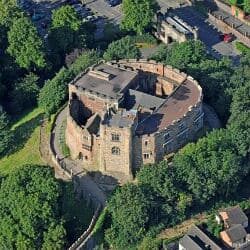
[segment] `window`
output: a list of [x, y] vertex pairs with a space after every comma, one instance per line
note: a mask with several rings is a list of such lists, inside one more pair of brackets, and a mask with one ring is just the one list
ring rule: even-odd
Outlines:
[[185, 130], [177, 135], [177, 137], [178, 143], [182, 144], [182, 143], [186, 142], [186, 141], [188, 138], [188, 129]]
[[173, 146], [172, 142], [174, 141], [172, 140], [169, 141], [163, 145], [164, 149], [164, 153], [170, 153], [173, 149], [173, 147], [171, 146]]
[[145, 146], [148, 146], [148, 140], [145, 140], [144, 143]]
[[185, 127], [185, 126], [184, 122], [183, 122], [179, 124], [179, 130], [183, 130]]
[[166, 141], [170, 138], [170, 134], [167, 132], [164, 136], [164, 140]]
[[82, 143], [82, 148], [86, 150], [91, 151], [91, 146], [90, 146], [83, 144]]
[[112, 153], [112, 155], [120, 155], [120, 149], [117, 147], [112, 147], [112, 151], [111, 149]]
[[144, 159], [149, 159], [150, 158], [150, 154], [148, 153], [144, 153], [143, 155]]
[[89, 137], [85, 135], [83, 137], [84, 140], [88, 141], [89, 139]]
[[111, 140], [114, 141], [120, 141], [120, 135], [118, 134], [112, 134], [111, 136]]

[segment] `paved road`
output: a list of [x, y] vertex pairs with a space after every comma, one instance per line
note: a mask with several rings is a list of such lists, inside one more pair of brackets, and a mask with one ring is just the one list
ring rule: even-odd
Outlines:
[[[107, 18], [111, 21], [117, 24], [119, 24], [121, 22], [122, 16], [121, 9], [121, 5], [115, 6], [116, 7], [111, 7], [103, 0], [86, 0], [85, 3], [87, 6], [89, 8], [95, 13], [98, 15], [103, 16]], [[166, 12], [168, 8], [173, 7], [171, 8], [176, 8], [186, 3], [186, 1], [184, 0], [157, 0], [161, 9], [162, 12]]]
[[64, 157], [61, 151], [59, 141], [60, 135], [60, 131], [63, 123], [66, 119], [68, 110], [68, 107], [64, 108], [57, 117], [55, 124], [54, 130], [52, 132], [52, 149], [56, 154], [58, 158], [61, 165], [62, 166], [70, 172], [72, 173], [73, 177], [77, 184], [77, 188], [78, 192], [82, 192], [85, 197], [89, 197], [93, 202], [98, 203], [99, 203], [104, 207], [106, 203], [107, 198], [105, 194], [99, 187], [92, 179], [83, 168], [82, 164], [78, 160], [74, 161], [68, 158], [64, 158]]
[[187, 23], [191, 25], [191, 26], [195, 26], [199, 28], [199, 36], [200, 40], [204, 42], [204, 43], [207, 47], [209, 53], [210, 53], [215, 57], [219, 59], [222, 56], [229, 56], [232, 60], [237, 62], [239, 58], [239, 54], [234, 47], [232, 43], [225, 43], [220, 40], [220, 36], [221, 32], [217, 30], [215, 26], [211, 23], [210, 23], [208, 19], [198, 12], [192, 7], [190, 6], [185, 6], [187, 7], [179, 8], [174, 10], [174, 13]]

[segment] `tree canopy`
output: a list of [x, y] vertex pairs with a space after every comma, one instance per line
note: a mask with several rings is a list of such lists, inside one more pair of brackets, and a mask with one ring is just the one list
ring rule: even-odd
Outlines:
[[40, 90], [38, 84], [38, 76], [33, 73], [30, 73], [26, 75], [26, 76], [15, 83], [14, 88], [10, 93], [11, 112], [15, 113], [19, 112], [26, 108], [33, 106], [37, 103], [37, 99], [39, 91]]
[[158, 3], [154, 0], [123, 0], [122, 3], [122, 11], [124, 16], [121, 24], [121, 28], [130, 31], [135, 31], [136, 33], [141, 34], [148, 28], [152, 25], [153, 19], [155, 15], [158, 8]]
[[0, 0], [0, 25], [5, 25], [3, 26], [9, 27], [13, 21], [17, 18], [21, 16], [21, 11], [18, 6], [17, 4], [17, 0], [7, 0], [9, 1], [4, 0]]
[[109, 45], [103, 56], [103, 57], [106, 61], [123, 59], [127, 59], [140, 58], [141, 54], [139, 49], [136, 45], [132, 38], [130, 36], [126, 36], [119, 40], [113, 42], [109, 44]]
[[69, 53], [72, 49], [76, 47], [81, 48], [86, 46], [86, 28], [81, 21], [73, 7], [68, 5], [65, 5], [53, 11], [52, 16], [52, 22], [51, 27], [49, 33], [49, 42], [51, 49], [60, 54], [60, 56], [64, 56], [65, 53]]
[[139, 187], [131, 184], [127, 184], [121, 188], [117, 189], [114, 195], [112, 196], [108, 206], [108, 209], [111, 215], [112, 219], [112, 224], [111, 228], [107, 230], [105, 236], [110, 245], [118, 249], [123, 249], [129, 246], [132, 246], [142, 239], [143, 236], [148, 225], [150, 208], [152, 203], [151, 197], [145, 195], [144, 191]]
[[13, 135], [10, 128], [10, 124], [9, 119], [6, 113], [6, 112], [0, 110], [0, 146], [0, 157], [5, 153], [10, 146], [10, 145], [13, 141], [12, 142], [13, 136]]
[[63, 221], [59, 218], [59, 205], [58, 201], [61, 194], [61, 189], [58, 181], [54, 178], [52, 169], [48, 167], [34, 166], [25, 166], [10, 174], [2, 180], [0, 188], [0, 249], [62, 249], [65, 243], [64, 237], [66, 233], [63, 225]]
[[9, 54], [15, 58], [15, 60], [19, 66], [24, 68], [29, 69], [33, 67], [41, 68], [45, 67], [45, 56], [43, 52], [42, 43], [41, 39], [38, 35], [37, 31], [32, 22], [26, 17], [22, 17], [13, 21], [13, 23], [8, 33], [8, 39], [9, 45], [7, 50]]

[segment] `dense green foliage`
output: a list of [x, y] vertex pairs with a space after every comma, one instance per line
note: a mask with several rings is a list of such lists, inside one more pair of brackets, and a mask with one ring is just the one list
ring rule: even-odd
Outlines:
[[21, 11], [18, 6], [16, 0], [7, 0], [9, 1], [4, 0], [0, 0], [0, 25], [9, 26], [10, 26], [13, 21], [14, 20], [19, 17], [21, 16]]
[[235, 44], [236, 49], [240, 51], [241, 53], [245, 54], [250, 53], [250, 48], [248, 47], [244, 44], [238, 41], [236, 41]]
[[12, 140], [13, 138], [12, 133], [10, 129], [10, 125], [9, 120], [7, 114], [3, 111], [0, 110], [0, 157], [7, 151], [13, 141]]
[[213, 197], [222, 198], [228, 198], [231, 194], [235, 192], [239, 184], [243, 178], [249, 171], [249, 167], [242, 167], [241, 158], [237, 153], [237, 149], [231, 141], [230, 134], [222, 129], [223, 130], [214, 131], [206, 137], [201, 139], [195, 144], [189, 144], [181, 150], [175, 155], [173, 163], [176, 169], [176, 173], [175, 177], [178, 179], [182, 186], [189, 190], [198, 202], [204, 203]]
[[141, 54], [139, 49], [136, 45], [134, 40], [129, 36], [127, 36], [123, 38], [114, 42], [110, 43], [108, 47], [103, 56], [103, 58], [107, 61], [114, 60], [125, 59], [139, 58]]
[[204, 45], [201, 41], [197, 41], [189, 40], [189, 41], [181, 43], [175, 43], [170, 47], [163, 45], [161, 45], [155, 55], [152, 56], [152, 59], [163, 62], [163, 63], [171, 65], [176, 68], [181, 69], [179, 70], [184, 70], [190, 67], [194, 64], [199, 64], [199, 63], [207, 58], [206, 54], [206, 50]]
[[151, 196], [147, 195], [143, 192], [142, 188], [131, 184], [126, 184], [122, 189], [118, 189], [115, 194], [111, 199], [109, 205], [109, 210], [112, 216], [112, 225], [110, 229], [108, 229], [105, 236], [110, 245], [118, 249], [123, 249], [128, 246], [132, 246], [142, 238], [148, 226], [149, 219], [149, 215], [152, 214], [153, 201]]
[[65, 242], [65, 230], [63, 226], [63, 222], [59, 217], [59, 208], [58, 200], [61, 193], [61, 189], [59, 184], [54, 177], [52, 171], [49, 167], [33, 166], [26, 166], [9, 175], [2, 181], [0, 191], [0, 215], [1, 219], [0, 224], [0, 248], [3, 249], [56, 249], [62, 249]]
[[[52, 16], [52, 22], [50, 30], [48, 39], [50, 47], [57, 55], [59, 59], [63, 62], [65, 54], [69, 53], [75, 48], [83, 48], [87, 46], [88, 41], [88, 37], [90, 37], [93, 35], [87, 35], [87, 33], [91, 34], [92, 32], [90, 25], [82, 22], [78, 16], [75, 10], [72, 6], [67, 5], [59, 8], [53, 11]], [[58, 60], [55, 57], [54, 61]]]
[[47, 81], [41, 90], [40, 94], [39, 95], [39, 105], [46, 113], [48, 115], [55, 113], [59, 107], [63, 104], [64, 101], [66, 101], [67, 93], [67, 85], [72, 77], [70, 75], [66, 68], [62, 68], [56, 75], [53, 79]]
[[68, 83], [78, 74], [89, 66], [95, 63], [99, 58], [98, 54], [94, 51], [86, 51], [71, 65], [69, 69], [63, 68], [57, 73], [55, 77], [50, 80], [46, 81], [46, 82], [40, 92], [39, 97], [39, 106], [45, 111], [47, 115], [50, 115], [57, 111], [58, 108], [65, 102], [67, 98], [68, 88]]
[[22, 17], [13, 21], [13, 23], [8, 33], [8, 38], [9, 46], [7, 50], [10, 54], [10, 55], [14, 57], [16, 62], [19, 66], [24, 68], [29, 69], [33, 67], [41, 68], [45, 67], [45, 63], [44, 54], [42, 50], [42, 42], [38, 34], [36, 29], [30, 20], [26, 17]]
[[152, 22], [158, 8], [157, 2], [154, 0], [123, 0], [122, 3], [122, 8], [123, 14], [124, 16], [121, 24], [121, 28], [130, 31], [130, 30], [134, 31], [139, 34], [141, 34], [148, 28], [152, 25]]
[[10, 100], [11, 110], [16, 113], [26, 108], [30, 108], [36, 104], [37, 98], [39, 91], [38, 80], [38, 76], [32, 73], [30, 73], [21, 79], [16, 83], [15, 82], [14, 88], [10, 93]]

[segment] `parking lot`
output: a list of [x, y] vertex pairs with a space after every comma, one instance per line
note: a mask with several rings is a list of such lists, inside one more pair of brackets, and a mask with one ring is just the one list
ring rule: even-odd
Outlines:
[[206, 18], [190, 6], [186, 6], [186, 7], [175, 9], [174, 11], [178, 17], [179, 17], [187, 23], [191, 25], [191, 26], [195, 26], [198, 27], [199, 31], [199, 39], [204, 42], [204, 43], [207, 47], [208, 52], [214, 56], [214, 57], [219, 58], [222, 56], [226, 56], [230, 57], [233, 61], [237, 62], [239, 58], [239, 54], [234, 47], [234, 46], [231, 42], [229, 43], [222, 42], [220, 36], [223, 33], [217, 29], [213, 24], [209, 22], [207, 18]]
[[[79, 0], [69, 0], [33, 2], [30, 0], [23, 0], [25, 10], [31, 17], [41, 35], [46, 38], [51, 17], [52, 10], [66, 4], [70, 4], [84, 20], [89, 21], [96, 22], [99, 31], [104, 24], [104, 20], [99, 18], [103, 17], [114, 23], [118, 24], [122, 21], [121, 5], [111, 7], [106, 0], [84, 0], [84, 5], [80, 4]], [[228, 56], [237, 62], [239, 56], [232, 43], [226, 43], [220, 40], [220, 33], [213, 24], [209, 23], [207, 19], [194, 9], [186, 4], [186, 0], [157, 0], [162, 12], [165, 13], [169, 8], [173, 8], [177, 16], [192, 26], [195, 26], [199, 28], [199, 38], [206, 44], [208, 52], [217, 58], [224, 56]]]

